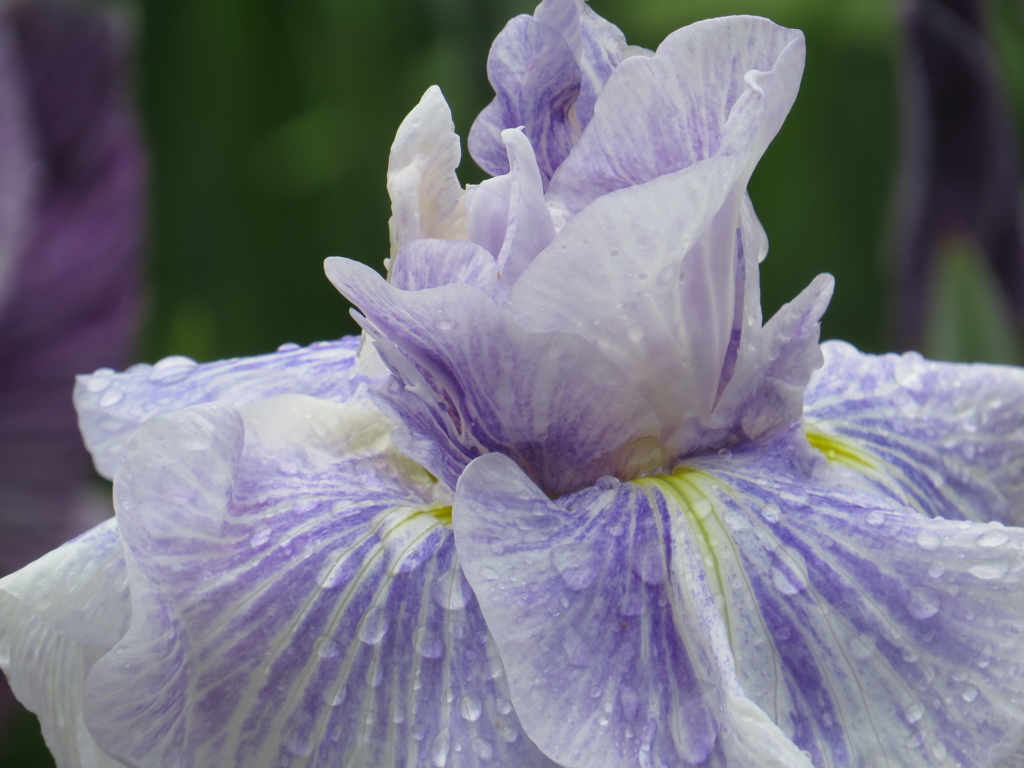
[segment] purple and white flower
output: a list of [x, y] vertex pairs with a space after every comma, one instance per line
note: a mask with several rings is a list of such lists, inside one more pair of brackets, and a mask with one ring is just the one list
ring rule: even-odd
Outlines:
[[749, 16], [708, 21], [677, 31], [653, 53], [634, 49], [579, 0], [544, 0], [534, 16], [513, 19], [492, 48], [489, 71], [498, 95], [471, 132], [471, 149], [494, 178], [464, 190], [455, 177], [460, 147], [440, 92], [432, 88], [399, 129], [389, 167], [393, 246], [386, 279], [354, 261], [329, 260], [327, 275], [357, 305], [365, 336], [199, 366], [183, 357], [81, 378], [76, 399], [86, 440], [101, 472], [113, 478], [117, 518], [0, 582], [0, 659], [18, 695], [38, 712], [61, 766], [437, 766], [533, 768], [991, 766], [1019, 756], [1024, 732], [1024, 529], [1024, 370], [930, 363], [912, 355], [875, 357], [817, 338], [832, 279], [822, 276], [765, 324], [759, 316], [758, 271], [767, 243], [745, 192], [750, 173], [794, 100], [805, 56], [801, 34]]

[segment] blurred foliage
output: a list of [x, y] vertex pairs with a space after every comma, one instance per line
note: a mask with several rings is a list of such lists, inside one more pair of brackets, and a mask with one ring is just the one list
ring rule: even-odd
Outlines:
[[[201, 360], [259, 353], [289, 341], [304, 343], [356, 332], [345, 301], [322, 276], [322, 259], [333, 254], [355, 257], [379, 268], [388, 251], [389, 205], [384, 180], [390, 142], [399, 123], [429, 85], [439, 82], [452, 107], [458, 130], [464, 138], [477, 112], [492, 98], [483, 67], [489, 43], [509, 18], [536, 5], [524, 0], [139, 0], [139, 95], [154, 166], [149, 263], [149, 310], [138, 359], [183, 353]], [[673, 29], [707, 16], [750, 12], [805, 31], [808, 66], [797, 105], [756, 172], [749, 191], [771, 241], [771, 253], [761, 269], [765, 316], [793, 297], [819, 272], [833, 272], [838, 290], [825, 320], [824, 336], [844, 338], [871, 352], [885, 349], [886, 268], [884, 251], [897, 148], [895, 0], [592, 0], [593, 8], [622, 28], [632, 43], [653, 47]], [[1018, 1], [998, 0], [999, 46], [1024, 115], [1024, 69]], [[0, 755], [0, 766], [50, 766], [38, 742], [8, 743]], [[460, 171], [463, 182], [478, 182], [483, 176], [467, 156]]]

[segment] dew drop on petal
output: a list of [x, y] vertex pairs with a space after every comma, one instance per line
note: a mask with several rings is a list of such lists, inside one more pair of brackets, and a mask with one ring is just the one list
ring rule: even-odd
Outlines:
[[439, 576], [434, 582], [431, 591], [434, 601], [441, 607], [447, 610], [460, 610], [464, 609], [469, 599], [469, 595], [463, 581], [461, 570], [455, 568]]
[[599, 489], [607, 491], [616, 489], [621, 485], [621, 481], [617, 477], [609, 475], [600, 477], [596, 480], [595, 484]]
[[480, 699], [472, 695], [467, 694], [460, 700], [459, 709], [460, 716], [465, 720], [472, 722], [478, 721], [482, 713], [482, 705]]
[[976, 540], [976, 544], [981, 547], [992, 548], [1001, 546], [1005, 544], [1009, 541], [1009, 535], [1001, 528], [994, 528], [980, 535]]
[[450, 747], [450, 730], [445, 726], [435, 738], [431, 744], [430, 749], [430, 756], [432, 768], [443, 768], [447, 764]]
[[871, 510], [866, 517], [867, 523], [871, 525], [882, 525], [885, 521], [886, 516], [884, 512], [880, 510]]
[[158, 361], [149, 372], [149, 380], [156, 383], [165, 384], [175, 384], [184, 381], [193, 371], [197, 367], [197, 363], [190, 358], [182, 356], [171, 356]]
[[778, 522], [781, 516], [781, 510], [777, 504], [773, 503], [769, 503], [762, 506], [761, 513], [762, 517], [768, 522], [773, 524]]
[[708, 516], [712, 511], [712, 503], [706, 499], [699, 499], [693, 503], [691, 508], [697, 517], [702, 520], [708, 517]]
[[560, 547], [552, 550], [551, 555], [552, 564], [559, 573], [568, 588], [574, 591], [581, 591], [587, 588], [595, 579], [600, 569], [601, 564], [599, 556], [591, 550], [574, 547]]
[[286, 342], [277, 347], [277, 352], [288, 352], [297, 350], [301, 348], [299, 344], [292, 342]]
[[665, 569], [662, 548], [656, 540], [646, 540], [636, 544], [631, 552], [631, 561], [634, 572], [648, 585], [657, 586], [665, 581]]
[[908, 723], [914, 724], [923, 718], [924, 710], [920, 703], [914, 702], [904, 710], [904, 715]]
[[938, 561], [935, 561], [930, 564], [927, 572], [929, 577], [934, 578], [940, 578], [945, 572], [945, 568], [944, 564]]
[[249, 543], [251, 547], [258, 548], [267, 544], [271, 537], [272, 531], [270, 527], [266, 525], [258, 526], [249, 539]]
[[1002, 561], [991, 561], [993, 562], [978, 563], [968, 567], [968, 572], [977, 578], [983, 580], [989, 580], [998, 579], [1006, 576], [1009, 570], [1009, 564]]
[[338, 643], [329, 637], [320, 637], [316, 642], [316, 652], [319, 657], [324, 658], [332, 658], [337, 657], [340, 653], [341, 649]]
[[928, 530], [924, 530], [919, 532], [915, 539], [918, 546], [927, 551], [935, 550], [942, 544], [941, 539], [935, 532]]
[[358, 631], [358, 636], [360, 641], [368, 645], [376, 645], [382, 640], [388, 630], [389, 624], [388, 619], [384, 611], [379, 608], [374, 608], [365, 615], [360, 623]]
[[933, 616], [938, 612], [940, 605], [940, 600], [938, 595], [932, 590], [925, 588], [917, 588], [911, 590], [908, 602], [908, 609], [912, 616], [920, 620], [924, 620]]
[[473, 752], [483, 761], [490, 760], [493, 755], [493, 748], [489, 741], [478, 738], [473, 741]]
[[415, 632], [413, 638], [415, 651], [421, 656], [425, 658], [434, 659], [441, 658], [444, 653], [444, 644], [442, 638], [436, 633], [424, 627], [420, 627]]
[[974, 702], [978, 697], [980, 692], [978, 688], [972, 685], [968, 685], [961, 693], [961, 697], [965, 702], [970, 703]]
[[116, 387], [108, 387], [99, 398], [98, 403], [100, 407], [107, 408], [115, 405], [124, 399], [124, 392]]
[[851, 653], [856, 660], [861, 661], [866, 661], [874, 655], [876, 646], [874, 638], [870, 635], [866, 634], [858, 634], [851, 637], [848, 642]]
[[499, 737], [506, 743], [514, 743], [518, 737], [518, 730], [509, 725], [504, 725], [499, 728]]
[[805, 559], [801, 553], [794, 549], [783, 547], [775, 552], [775, 562], [772, 573], [772, 581], [776, 588], [784, 595], [794, 595], [806, 589], [808, 585], [808, 578]]

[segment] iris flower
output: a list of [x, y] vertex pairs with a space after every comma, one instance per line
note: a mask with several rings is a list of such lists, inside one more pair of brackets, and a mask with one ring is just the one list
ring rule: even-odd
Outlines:
[[358, 309], [364, 336], [199, 366], [183, 357], [80, 378], [76, 396], [83, 432], [100, 471], [114, 479], [115, 518], [0, 583], [0, 658], [18, 694], [38, 715], [61, 766], [436, 766], [531, 768], [993, 766], [1018, 757], [1024, 719], [1024, 532], [1018, 526], [1024, 489], [1024, 371], [933, 363], [912, 355], [874, 357], [817, 337], [833, 282], [825, 275], [762, 324], [757, 275], [767, 244], [745, 191], [751, 171], [795, 99], [805, 54], [802, 34], [750, 16], [710, 20], [676, 31], [654, 53], [628, 47], [619, 32], [578, 0], [544, 0], [533, 15], [512, 20], [492, 47], [488, 71], [497, 95], [470, 133], [470, 149], [493, 178], [466, 190], [455, 180], [459, 143], [440, 92], [431, 88], [399, 129], [388, 170], [393, 242], [387, 278], [353, 261], [329, 260], [327, 274]]

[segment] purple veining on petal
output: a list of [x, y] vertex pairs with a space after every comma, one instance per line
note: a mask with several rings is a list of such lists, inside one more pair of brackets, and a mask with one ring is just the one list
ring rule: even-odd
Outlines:
[[1020, 525], [1024, 522], [1024, 436], [1020, 415], [1024, 406], [1024, 371], [1004, 366], [927, 362], [915, 354], [875, 356], [863, 354], [841, 341], [824, 344], [825, 366], [814, 376], [806, 394], [805, 422], [808, 428], [844, 440], [875, 464], [874, 472], [866, 468], [872, 481], [929, 516]]
[[357, 370], [358, 337], [347, 337], [337, 341], [315, 343], [306, 348], [285, 344], [276, 353], [199, 364], [184, 356], [171, 356], [151, 365], [138, 363], [121, 374], [107, 368], [77, 378], [74, 395], [82, 433], [99, 473], [112, 479], [125, 445], [138, 427], [155, 416], [192, 405], [220, 400], [240, 404], [283, 394], [305, 394], [341, 403], [364, 400], [371, 381]]
[[297, 761], [310, 765], [524, 765], [553, 768], [522, 732], [508, 698], [503, 670], [472, 593], [462, 576], [443, 509], [446, 493], [428, 474], [400, 457], [387, 442], [388, 423], [357, 408], [301, 396], [286, 396], [235, 408], [225, 402], [206, 404], [156, 418], [138, 429], [115, 481], [116, 504], [132, 593], [132, 625], [119, 644], [92, 669], [86, 697], [86, 720], [101, 745], [129, 764], [214, 768]]
[[[27, 129], [31, 132], [30, 160], [38, 167], [31, 207], [23, 209], [24, 220], [7, 281], [6, 300], [0, 301], [0, 500], [5, 547], [0, 558], [0, 573], [19, 566], [81, 530], [71, 511], [89, 470], [70, 398], [75, 372], [121, 363], [134, 334], [140, 289], [139, 261], [145, 205], [146, 164], [135, 118], [126, 93], [130, 55], [116, 19], [62, 4], [39, 2], [10, 4], [1, 11], [7, 73], [21, 75], [16, 87], [20, 92]], [[6, 113], [4, 152], [16, 150], [17, 117]], [[19, 196], [17, 174], [5, 175], [4, 195]]]

